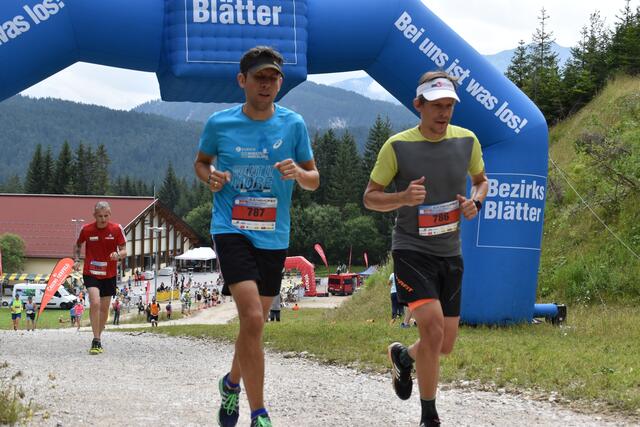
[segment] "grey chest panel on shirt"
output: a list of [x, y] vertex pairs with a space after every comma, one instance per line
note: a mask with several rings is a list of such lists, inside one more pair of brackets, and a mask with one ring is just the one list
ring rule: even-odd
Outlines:
[[[392, 145], [396, 156], [398, 171], [394, 179], [394, 183], [398, 192], [403, 191], [407, 188], [410, 182], [424, 176], [427, 194], [424, 204], [437, 204], [455, 200], [457, 194], [465, 195], [466, 189], [466, 182], [474, 141], [471, 137], [445, 139], [440, 142], [421, 141], [417, 142], [394, 141]], [[394, 249], [405, 249], [424, 250], [435, 255], [446, 256], [451, 256], [459, 253], [459, 231], [438, 236], [428, 237], [419, 237], [417, 231], [418, 207], [406, 207], [399, 208], [394, 234]]]

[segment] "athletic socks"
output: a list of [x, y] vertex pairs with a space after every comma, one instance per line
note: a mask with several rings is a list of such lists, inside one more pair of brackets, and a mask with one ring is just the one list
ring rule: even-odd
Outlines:
[[260, 408], [251, 412], [251, 418], [252, 420], [261, 415], [269, 416], [265, 408]]
[[421, 419], [425, 426], [438, 425], [440, 424], [438, 414], [436, 408], [436, 402], [435, 398], [431, 400], [426, 400], [420, 399], [421, 403], [422, 413]]
[[229, 379], [229, 374], [226, 374], [224, 378], [224, 384], [228, 389], [233, 390], [238, 389], [240, 386], [240, 384], [236, 384], [231, 382]]

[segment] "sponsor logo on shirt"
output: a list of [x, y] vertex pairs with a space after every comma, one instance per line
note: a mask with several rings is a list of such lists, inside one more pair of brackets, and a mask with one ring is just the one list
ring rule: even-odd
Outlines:
[[99, 240], [99, 236], [90, 236], [89, 239], [89, 241], [97, 241]]

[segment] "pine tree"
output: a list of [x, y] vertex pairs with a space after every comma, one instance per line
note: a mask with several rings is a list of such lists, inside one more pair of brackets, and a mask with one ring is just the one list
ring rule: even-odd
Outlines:
[[49, 194], [53, 194], [54, 178], [54, 166], [52, 150], [50, 144], [47, 149], [43, 158], [43, 168], [41, 172], [42, 176], [42, 193]]
[[530, 77], [531, 69], [531, 58], [529, 50], [524, 40], [520, 40], [505, 74], [516, 86], [522, 89], [526, 86], [527, 82]]
[[561, 84], [557, 53], [553, 52], [552, 46], [555, 41], [553, 37], [553, 33], [547, 31], [549, 16], [544, 8], [541, 8], [541, 14], [538, 18], [539, 22], [539, 26], [533, 36], [533, 42], [531, 60], [531, 78], [529, 87], [525, 87], [525, 91], [542, 112], [549, 123], [557, 121], [560, 117], [562, 113]]
[[313, 200], [317, 203], [322, 205], [330, 203], [328, 191], [331, 187], [332, 168], [335, 167], [337, 157], [338, 145], [339, 141], [332, 129], [329, 129], [324, 135], [314, 138], [313, 149], [317, 167], [320, 175], [321, 184], [319, 189], [313, 192]]
[[39, 194], [43, 193], [44, 187], [44, 182], [42, 172], [44, 168], [44, 158], [42, 154], [42, 148], [41, 144], [37, 144], [26, 174], [25, 183], [25, 192], [29, 194]]
[[87, 195], [91, 194], [91, 176], [90, 172], [92, 156], [90, 148], [85, 148], [84, 144], [80, 143], [76, 150], [73, 161], [73, 167], [72, 184], [73, 194], [80, 195]]
[[611, 47], [609, 54], [609, 62], [611, 69], [634, 75], [640, 73], [640, 8], [634, 13], [630, 5], [630, 0], [625, 0], [625, 6], [618, 18], [612, 38]]
[[360, 188], [358, 186], [362, 181], [362, 162], [358, 154], [356, 144], [352, 135], [347, 131], [337, 143], [337, 150], [335, 162], [329, 172], [329, 186], [327, 195], [328, 197], [328, 204], [342, 208], [348, 203], [360, 203], [364, 187]]
[[110, 162], [110, 159], [103, 143], [97, 147], [96, 153], [93, 156], [94, 160], [93, 164], [92, 173], [91, 188], [92, 194], [101, 195], [105, 195], [109, 193], [109, 174], [108, 170]]
[[608, 74], [607, 59], [607, 51], [609, 47], [609, 34], [599, 13], [597, 12], [590, 15], [590, 25], [582, 27], [581, 38], [577, 46], [571, 49], [572, 57], [567, 61], [563, 73], [563, 97], [564, 111], [570, 114], [578, 110], [592, 99], [596, 93], [604, 84]]
[[[374, 167], [380, 150], [386, 141], [391, 137], [393, 132], [389, 118], [383, 120], [378, 116], [373, 126], [370, 130], [364, 152], [363, 167], [365, 174], [363, 185], [363, 193], [368, 183], [370, 174]], [[391, 244], [391, 229], [393, 225], [395, 216], [394, 212], [385, 213], [368, 211], [368, 215], [372, 216], [375, 222], [378, 232], [383, 238], [389, 248]], [[387, 191], [391, 191], [391, 188], [387, 187]]]
[[367, 177], [374, 168], [379, 152], [383, 145], [392, 135], [392, 129], [390, 121], [388, 117], [384, 120], [378, 115], [373, 126], [369, 131], [367, 141], [365, 146], [363, 162], [363, 168]]
[[55, 194], [67, 194], [72, 191], [71, 185], [73, 173], [73, 155], [68, 141], [65, 141], [58, 156], [55, 166], [52, 193]]
[[180, 198], [180, 184], [176, 176], [171, 162], [170, 162], [161, 188], [159, 192], [158, 197], [162, 203], [166, 206], [174, 212]]

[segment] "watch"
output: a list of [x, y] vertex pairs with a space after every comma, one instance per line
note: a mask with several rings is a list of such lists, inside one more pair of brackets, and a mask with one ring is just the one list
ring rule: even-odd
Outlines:
[[478, 212], [480, 212], [483, 206], [481, 201], [474, 199], [473, 201], [475, 205]]

